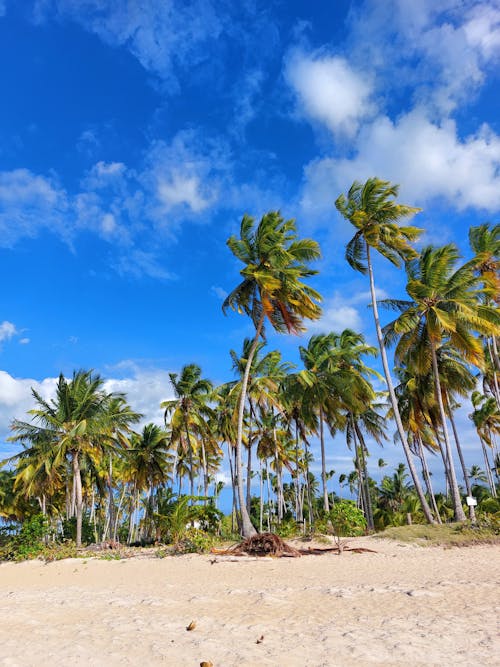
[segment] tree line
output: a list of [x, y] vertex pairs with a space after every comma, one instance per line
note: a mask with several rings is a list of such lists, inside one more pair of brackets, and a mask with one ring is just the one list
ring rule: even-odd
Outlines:
[[[500, 225], [484, 224], [469, 230], [472, 259], [463, 262], [455, 245], [415, 247], [423, 230], [405, 223], [420, 210], [397, 202], [398, 187], [374, 177], [362, 184], [357, 182], [334, 202], [337, 210], [355, 229], [344, 256], [352, 268], [368, 277], [378, 349], [369, 345], [361, 333], [348, 329], [315, 335], [299, 348], [301, 369], [283, 360], [280, 351], [268, 349], [266, 331], [270, 328], [282, 334], [305, 332], [307, 321], [321, 318], [321, 295], [306, 282], [317, 273], [310, 264], [321, 256], [318, 242], [298, 236], [295, 222], [272, 210], [257, 222], [245, 214], [238, 235], [231, 236], [227, 246], [242, 264], [241, 280], [225, 299], [222, 309], [247, 314], [255, 326], [254, 336], [230, 354], [235, 379], [215, 388], [195, 363], [169, 375], [175, 398], [163, 402], [164, 425], [147, 424], [140, 433], [133, 430], [142, 417], [128, 404], [125, 394], [105, 392], [103, 378], [88, 370], [75, 371], [71, 379], [59, 376], [55, 398], [47, 401], [33, 389], [34, 406], [27, 420], [13, 420], [11, 439], [23, 448], [3, 463], [7, 466], [0, 474], [0, 517], [20, 522], [39, 512], [50, 517], [60, 529], [73, 521], [76, 544], [81, 545], [85, 526], [96, 540], [155, 540], [179, 507], [196, 507], [199, 520], [208, 526], [222, 518], [216, 502], [222, 486], [216, 479], [225, 458], [231, 479], [233, 529], [248, 538], [260, 530], [277, 530], [289, 521], [305, 530], [326, 519], [339, 498], [327, 485], [334, 471], [327, 471], [326, 431], [333, 437], [342, 433], [353, 456], [353, 473], [339, 476], [339, 483], [348, 484], [369, 530], [402, 520], [402, 513], [429, 523], [466, 520], [464, 497], [479, 496], [498, 512], [497, 490], [500, 461], [495, 439], [500, 430], [500, 407], [498, 338], [500, 334]], [[407, 462], [376, 486], [368, 471], [369, 450], [394, 435]], [[377, 299], [373, 260], [376, 253], [406, 272], [406, 299]], [[471, 398], [473, 419], [484, 464], [467, 470], [455, 415], [461, 401]], [[447, 493], [435, 494], [427, 457], [441, 458]], [[319, 441], [320, 476], [313, 475], [312, 437]], [[391, 308], [395, 319], [382, 327], [378, 308]], [[380, 354], [383, 377], [369, 364]], [[468, 504], [469, 519], [476, 520], [474, 504]], [[259, 491], [252, 496], [252, 480], [256, 474]]]

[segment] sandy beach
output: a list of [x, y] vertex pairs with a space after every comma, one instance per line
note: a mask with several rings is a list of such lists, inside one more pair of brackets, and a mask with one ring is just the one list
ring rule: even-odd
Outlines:
[[[0, 565], [1, 617], [0, 666], [86, 665], [169, 665], [173, 667], [196, 667], [203, 661], [212, 662], [214, 667], [311, 666], [382, 664], [387, 665], [500, 665], [498, 631], [500, 548], [486, 545], [459, 549], [425, 548], [382, 540], [359, 538], [355, 543], [375, 549], [376, 553], [311, 556], [294, 559], [238, 559], [201, 555], [162, 558], [141, 558], [116, 561], [76, 559], [46, 564], [39, 562]], [[192, 620], [196, 624], [192, 631], [185, 630]]]

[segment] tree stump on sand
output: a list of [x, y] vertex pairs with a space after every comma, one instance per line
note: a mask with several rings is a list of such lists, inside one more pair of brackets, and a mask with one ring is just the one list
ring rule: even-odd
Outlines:
[[278, 536], [272, 533], [259, 533], [228, 549], [223, 551], [217, 550], [212, 550], [212, 552], [220, 554], [258, 556], [269, 556], [280, 557], [284, 556], [291, 557], [300, 557], [301, 553], [296, 549], [287, 544]]

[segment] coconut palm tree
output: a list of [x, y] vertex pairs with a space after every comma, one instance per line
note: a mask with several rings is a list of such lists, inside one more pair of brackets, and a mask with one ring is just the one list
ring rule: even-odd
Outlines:
[[[281, 410], [279, 387], [292, 365], [286, 362], [282, 362], [281, 353], [275, 350], [260, 355], [264, 347], [264, 342], [260, 341], [258, 345], [253, 358], [247, 385], [247, 393], [249, 408], [246, 423], [248, 430], [248, 436], [246, 440], [247, 454], [247, 475], [246, 502], [247, 512], [250, 513], [252, 465], [252, 430], [259, 410], [267, 410], [275, 407]], [[230, 351], [233, 369], [239, 376], [239, 380], [234, 383], [231, 390], [238, 398], [238, 404], [241, 395], [242, 385], [248, 359], [252, 344], [251, 339], [244, 339], [242, 355], [240, 357], [234, 350]]]
[[[139, 493], [147, 490], [147, 500], [145, 516], [148, 532], [148, 537], [151, 537], [151, 522], [154, 509], [155, 495], [157, 488], [171, 480], [173, 457], [169, 451], [170, 443], [170, 434], [153, 423], [149, 423], [144, 426], [141, 434], [135, 433], [131, 434], [129, 447], [126, 452], [126, 456], [129, 463], [134, 491], [133, 496], [137, 510]], [[131, 512], [131, 528], [129, 532], [129, 541], [133, 541], [133, 520], [134, 512]]]
[[400, 226], [399, 221], [412, 216], [421, 209], [396, 203], [399, 187], [377, 178], [370, 178], [363, 184], [354, 181], [346, 198], [343, 194], [338, 197], [335, 203], [337, 209], [356, 229], [355, 235], [346, 246], [346, 259], [353, 269], [369, 276], [371, 300], [378, 343], [390, 400], [399, 436], [407, 461], [411, 476], [425, 516], [429, 523], [435, 523], [417, 474], [399, 412], [390, 370], [379, 317], [371, 252], [375, 250], [397, 267], [418, 254], [410, 244], [420, 236], [422, 229], [410, 226]]
[[50, 445], [49, 455], [55, 467], [63, 466], [69, 458], [75, 493], [76, 525], [76, 545], [81, 546], [83, 509], [82, 466], [85, 460], [95, 463], [108, 450], [116, 447], [116, 440], [111, 434], [119, 430], [128, 430], [130, 423], [139, 419], [140, 415], [131, 411], [109, 410], [110, 402], [117, 398], [125, 398], [122, 394], [110, 394], [104, 391], [102, 378], [91, 371], [82, 370], [73, 373], [72, 379], [68, 380], [61, 374], [58, 381], [55, 400], [47, 401], [32, 388], [32, 393], [37, 406], [28, 413], [33, 416], [31, 423], [14, 420], [11, 427], [16, 434], [9, 439], [29, 443], [36, 443], [42, 440]]
[[246, 215], [242, 219], [239, 238], [233, 236], [226, 242], [233, 253], [245, 266], [240, 272], [243, 280], [227, 297], [222, 305], [224, 313], [230, 308], [251, 316], [255, 328], [255, 335], [250, 349], [242, 383], [238, 414], [238, 427], [236, 448], [238, 491], [243, 535], [248, 538], [256, 533], [245, 506], [241, 470], [241, 450], [243, 435], [243, 423], [248, 381], [254, 355], [263, 332], [266, 319], [277, 332], [298, 333], [304, 329], [303, 319], [318, 319], [321, 311], [317, 303], [321, 296], [302, 280], [317, 273], [309, 268], [308, 263], [320, 256], [319, 245], [311, 239], [298, 239], [294, 220], [285, 221], [278, 212], [269, 212], [263, 216], [256, 228], [254, 218]]
[[[483, 224], [477, 227], [472, 227], [469, 232], [469, 244], [475, 254], [470, 263], [474, 271], [483, 283], [485, 303], [500, 304], [500, 225]], [[496, 399], [498, 407], [500, 408], [500, 362], [496, 336], [486, 337], [486, 345], [489, 363], [487, 365], [489, 386]]]
[[420, 373], [432, 372], [449, 469], [451, 491], [456, 521], [465, 520], [453, 463], [438, 357], [438, 351], [446, 342], [459, 352], [467, 362], [481, 368], [485, 365], [481, 341], [473, 334], [497, 335], [500, 330], [500, 317], [496, 309], [481, 302], [478, 297], [484, 292], [469, 264], [455, 269], [459, 256], [457, 247], [451, 244], [439, 248], [429, 246], [423, 249], [420, 257], [409, 262], [406, 266], [408, 281], [406, 289], [411, 301], [386, 300], [385, 303], [401, 311], [401, 315], [396, 320], [385, 327], [386, 342], [391, 343], [397, 340], [396, 357], [399, 362], [404, 361], [417, 347], [423, 349], [427, 345], [428, 354], [420, 354]]
[[497, 496], [496, 488], [492, 474], [492, 467], [489, 461], [487, 447], [494, 449], [494, 439], [496, 435], [500, 434], [500, 412], [494, 398], [485, 396], [478, 392], [473, 392], [471, 399], [475, 411], [469, 415], [475, 426], [481, 443], [485, 462], [485, 469], [489, 486], [493, 497]]
[[213, 393], [213, 386], [210, 381], [201, 377], [201, 368], [195, 364], [188, 364], [182, 368], [180, 375], [173, 373], [169, 374], [170, 379], [176, 398], [162, 402], [161, 406], [164, 410], [165, 424], [169, 423], [171, 430], [171, 441], [187, 454], [189, 465], [190, 495], [194, 496], [194, 489], [195, 467], [194, 453], [200, 448], [205, 490], [205, 496], [208, 489], [208, 472], [206, 454], [206, 446], [215, 445], [209, 422], [213, 417], [213, 411], [209, 404]]

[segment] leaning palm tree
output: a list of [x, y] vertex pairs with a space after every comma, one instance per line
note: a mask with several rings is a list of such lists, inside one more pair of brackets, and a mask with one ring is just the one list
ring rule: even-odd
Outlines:
[[386, 339], [389, 343], [397, 340], [396, 357], [400, 362], [408, 358], [415, 349], [427, 346], [427, 354], [420, 354], [420, 373], [432, 372], [436, 397], [446, 450], [455, 520], [461, 521], [465, 519], [453, 463], [445, 409], [444, 390], [438, 361], [439, 349], [447, 342], [462, 355], [465, 360], [481, 369], [484, 364], [482, 344], [475, 332], [485, 335], [497, 335], [500, 331], [500, 317], [496, 309], [480, 302], [479, 297], [483, 291], [469, 264], [455, 269], [459, 256], [458, 249], [452, 243], [439, 248], [429, 246], [423, 249], [420, 257], [407, 263], [408, 282], [406, 290], [412, 301], [386, 301], [387, 304], [401, 311], [401, 315], [385, 328]]
[[303, 322], [305, 318], [314, 320], [319, 318], [321, 311], [317, 303], [321, 296], [302, 280], [317, 273], [309, 268], [308, 263], [320, 257], [319, 245], [311, 239], [297, 239], [295, 220], [284, 220], [279, 212], [269, 212], [263, 216], [256, 228], [254, 218], [246, 215], [242, 219], [239, 238], [233, 235], [227, 243], [232, 252], [245, 266], [240, 272], [243, 280], [227, 297], [222, 305], [224, 313], [230, 308], [251, 316], [255, 328], [255, 335], [249, 352], [242, 383], [238, 414], [238, 425], [236, 449], [236, 471], [243, 535], [248, 538], [256, 533], [245, 506], [241, 469], [241, 450], [243, 434], [243, 421], [248, 381], [254, 355], [264, 330], [265, 320], [278, 332], [298, 333], [304, 329]]
[[435, 523], [417, 474], [399, 412], [381, 327], [378, 310], [371, 252], [375, 250], [397, 267], [405, 262], [416, 257], [418, 252], [409, 244], [420, 236], [422, 230], [415, 227], [398, 225], [399, 220], [411, 217], [421, 209], [396, 203], [394, 199], [398, 193], [398, 186], [376, 178], [369, 178], [364, 185], [354, 181], [346, 198], [343, 194], [338, 197], [335, 203], [337, 209], [356, 229], [355, 235], [346, 246], [346, 259], [353, 269], [369, 276], [371, 299], [377, 337], [391, 404], [400, 440], [405, 454], [412, 479], [426, 519], [430, 523]]

